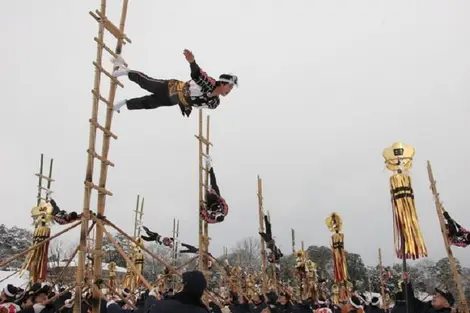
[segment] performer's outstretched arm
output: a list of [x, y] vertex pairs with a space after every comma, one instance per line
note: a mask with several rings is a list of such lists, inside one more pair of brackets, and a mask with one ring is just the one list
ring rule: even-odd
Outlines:
[[202, 70], [196, 62], [192, 53], [192, 52], [186, 49], [184, 52], [186, 59], [190, 64], [191, 73], [191, 77], [197, 85], [199, 85], [204, 93], [209, 93], [213, 91], [216, 87], [216, 80], [208, 75], [207, 73]]

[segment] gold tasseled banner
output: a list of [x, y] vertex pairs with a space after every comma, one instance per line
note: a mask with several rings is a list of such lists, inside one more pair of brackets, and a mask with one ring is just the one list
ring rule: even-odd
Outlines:
[[[41, 282], [45, 281], [47, 275], [47, 271], [48, 255], [49, 241], [41, 246], [34, 249], [35, 250], [30, 251], [22, 268], [22, 273], [26, 268], [29, 272], [29, 278], [31, 283]], [[50, 237], [51, 229], [47, 226], [40, 225], [34, 230], [33, 237], [33, 245], [39, 244]]]
[[406, 259], [418, 259], [427, 256], [427, 249], [419, 225], [414, 200], [414, 196], [410, 176], [405, 174], [394, 174], [390, 179], [394, 225], [394, 240], [396, 252], [399, 258], [403, 258], [402, 251], [402, 244], [405, 244], [404, 250]]
[[334, 276], [335, 282], [345, 282], [348, 278], [348, 273], [345, 254], [344, 249], [344, 234], [340, 233], [334, 233], [331, 238], [331, 244], [333, 251]]
[[340, 302], [340, 289], [338, 285], [338, 284], [334, 283], [332, 287], [332, 300], [334, 304], [339, 304]]
[[[144, 255], [139, 249], [139, 252], [136, 253], [134, 257], [134, 264], [139, 274], [143, 274]], [[134, 275], [136, 276], [136, 286], [140, 284], [141, 282], [140, 278], [138, 275]]]

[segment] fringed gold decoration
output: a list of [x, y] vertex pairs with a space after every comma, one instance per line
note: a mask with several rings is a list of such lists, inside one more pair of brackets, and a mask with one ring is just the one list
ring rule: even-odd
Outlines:
[[131, 291], [131, 293], [134, 293], [136, 289], [141, 282], [138, 274], [142, 274], [143, 270], [144, 256], [142, 252], [143, 245], [143, 241], [140, 237], [135, 240], [139, 243], [134, 245], [131, 254], [130, 259], [133, 263], [137, 271], [137, 273], [133, 270], [131, 266], [127, 266], [127, 270], [123, 285]]
[[334, 304], [339, 304], [340, 302], [340, 290], [339, 285], [335, 283], [332, 287], [332, 300]]
[[313, 300], [314, 301], [318, 300], [317, 276], [317, 264], [310, 260], [307, 260], [305, 265], [306, 269], [307, 277], [307, 297]]
[[390, 178], [391, 197], [392, 203], [394, 227], [394, 240], [397, 257], [403, 259], [418, 259], [427, 256], [427, 249], [419, 226], [417, 214], [414, 201], [414, 195], [411, 182], [411, 178], [408, 174], [408, 171], [411, 167], [415, 151], [413, 147], [400, 143], [394, 143], [391, 147], [384, 150], [383, 155], [387, 168], [395, 173]]
[[254, 275], [250, 274], [248, 274], [246, 280], [246, 289], [245, 293], [249, 300], [252, 300], [254, 297], [256, 293], [255, 284], [255, 279]]
[[[25, 270], [29, 270], [29, 279], [31, 283], [44, 282], [46, 278], [47, 274], [48, 254], [49, 242], [48, 242], [34, 249], [29, 252], [21, 269], [21, 276]], [[50, 227], [48, 226], [53, 220], [52, 214], [53, 210], [52, 205], [41, 200], [40, 204], [32, 209], [31, 213], [35, 227], [33, 234], [33, 245], [37, 245], [50, 237], [51, 231]]]
[[331, 246], [333, 253], [334, 274], [334, 278], [335, 282], [340, 283], [346, 282], [348, 278], [348, 273], [346, 260], [344, 248], [344, 234], [339, 232], [343, 231], [342, 230], [342, 222], [341, 218], [338, 214], [334, 212], [326, 219], [326, 224], [329, 230], [334, 233], [331, 238]]
[[114, 290], [116, 287], [116, 268], [117, 266], [115, 262], [110, 262], [107, 267], [108, 269], [108, 282], [109, 286], [113, 289], [108, 290], [108, 294], [113, 295], [114, 295], [113, 288]]

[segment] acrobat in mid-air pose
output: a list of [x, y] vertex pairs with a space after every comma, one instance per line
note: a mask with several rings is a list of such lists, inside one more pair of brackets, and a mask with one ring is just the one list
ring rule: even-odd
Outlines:
[[[185, 253], [193, 254], [197, 254], [199, 253], [199, 249], [191, 245], [183, 243], [180, 244], [186, 249], [178, 251], [182, 254], [187, 254]], [[211, 269], [212, 265], [212, 262], [209, 258], [208, 263], [208, 269]], [[211, 253], [207, 253], [207, 254], [210, 258], [214, 258]]]
[[283, 255], [281, 251], [275, 244], [275, 242], [272, 236], [271, 224], [267, 215], [264, 216], [265, 228], [265, 232], [259, 232], [260, 235], [265, 242], [266, 246], [269, 251], [268, 257], [268, 261], [271, 263], [279, 263], [280, 259], [284, 256]]
[[170, 237], [163, 237], [157, 233], [155, 232], [150, 231], [147, 227], [143, 226], [141, 226], [144, 231], [146, 232], [147, 236], [141, 234], [141, 238], [145, 241], [150, 242], [150, 241], [154, 241], [159, 244], [162, 245], [172, 248], [174, 243], [174, 239]]
[[183, 116], [189, 116], [192, 110], [192, 107], [214, 109], [218, 107], [220, 103], [220, 96], [225, 96], [229, 94], [234, 86], [238, 86], [238, 80], [237, 76], [230, 74], [224, 74], [220, 75], [218, 80], [211, 77], [202, 70], [196, 62], [191, 51], [184, 49], [184, 55], [187, 61], [190, 63], [191, 75], [192, 80], [185, 82], [174, 79], [154, 79], [141, 72], [135, 71], [128, 68], [125, 64], [124, 60], [120, 57], [112, 60], [114, 66], [118, 68], [113, 74], [116, 77], [127, 75], [130, 80], [136, 83], [143, 89], [147, 90], [150, 94], [142, 97], [129, 99], [121, 101], [115, 104], [114, 110], [119, 111], [125, 104], [129, 110], [154, 109], [160, 107], [179, 105]]
[[54, 221], [62, 225], [68, 224], [73, 222], [76, 221], [81, 218], [81, 215], [80, 215], [73, 211], [72, 212], [68, 212], [64, 210], [61, 210], [57, 204], [54, 200], [55, 199], [50, 199], [49, 202], [52, 206], [53, 210], [52, 214], [54, 218]]
[[210, 185], [206, 191], [205, 196], [205, 204], [201, 208], [201, 218], [206, 222], [210, 224], [219, 223], [223, 221], [228, 213], [228, 206], [224, 198], [221, 197], [220, 191], [218, 187], [214, 170], [211, 159], [208, 155], [206, 158], [206, 168], [209, 172]]
[[443, 214], [445, 219], [448, 238], [451, 244], [460, 247], [467, 247], [470, 243], [470, 231], [469, 231], [464, 228], [454, 220], [452, 219], [448, 213], [448, 212], [444, 211]]
[[195, 254], [199, 253], [199, 249], [191, 245], [183, 243], [180, 244], [186, 249], [178, 251], [181, 253], [186, 253]]

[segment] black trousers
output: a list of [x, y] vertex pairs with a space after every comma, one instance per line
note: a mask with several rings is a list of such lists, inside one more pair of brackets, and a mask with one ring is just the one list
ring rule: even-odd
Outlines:
[[220, 198], [220, 192], [219, 188], [217, 184], [215, 173], [213, 168], [211, 168], [209, 172], [211, 189], [215, 192], [215, 194], [211, 192], [206, 192], [206, 207], [209, 208], [214, 204], [218, 203]]
[[169, 80], [154, 79], [148, 76], [143, 73], [135, 71], [130, 71], [128, 74], [128, 78], [132, 81], [138, 84], [141, 88], [147, 90], [152, 94], [141, 97], [130, 99], [126, 101], [127, 106], [128, 110], [154, 109], [159, 107], [172, 106], [178, 104], [170, 98], [169, 89]]

